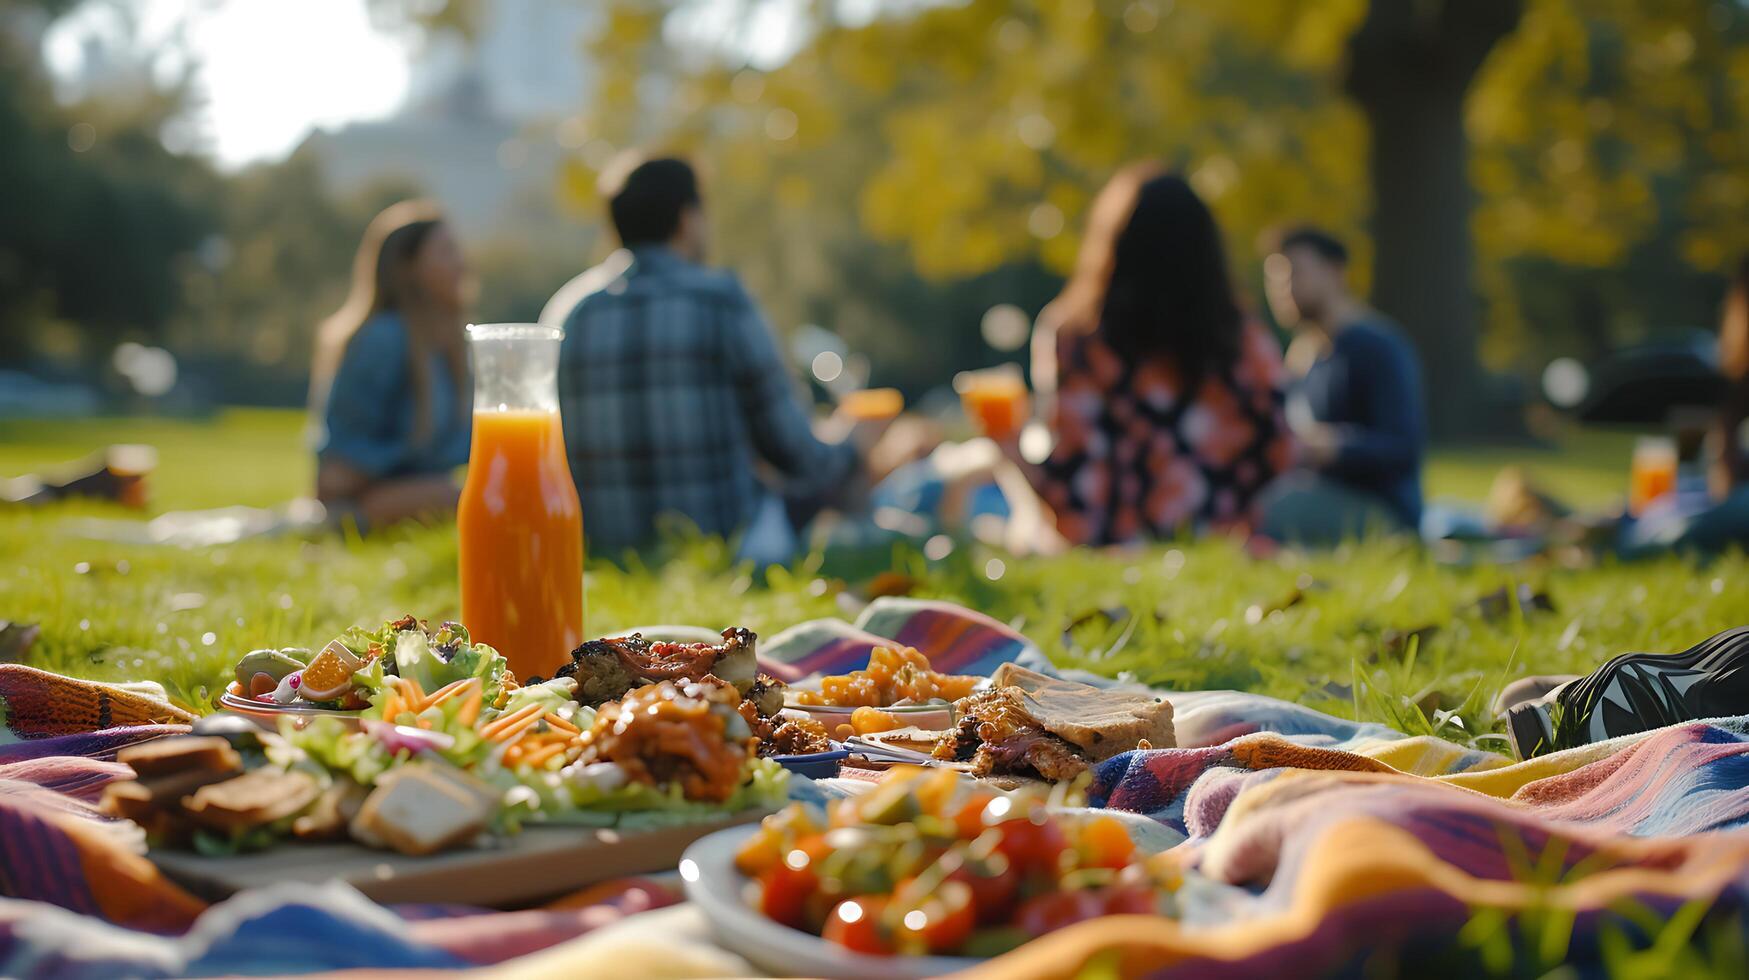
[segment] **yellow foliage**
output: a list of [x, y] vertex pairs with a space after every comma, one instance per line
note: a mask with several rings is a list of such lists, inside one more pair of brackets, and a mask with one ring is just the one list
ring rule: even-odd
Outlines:
[[[1092, 193], [1122, 163], [1152, 157], [1188, 174], [1219, 215], [1238, 269], [1253, 269], [1263, 233], [1284, 221], [1316, 221], [1350, 238], [1362, 287], [1370, 277], [1366, 122], [1340, 89], [1348, 39], [1366, 13], [1368, 0], [994, 0], [902, 5], [850, 27], [828, 16], [832, 2], [809, 3], [810, 39], [793, 59], [766, 72], [709, 57], [682, 66], [663, 45], [661, 25], [682, 0], [613, 0], [591, 51], [599, 81], [589, 129], [615, 146], [683, 134], [708, 166], [718, 224], [758, 276], [793, 285], [799, 275], [830, 275], [832, 244], [878, 242], [898, 248], [920, 275], [940, 280], [975, 275], [1009, 262], [1035, 260], [1060, 273], [1070, 269]], [[1709, 30], [1715, 0], [1526, 0], [1521, 24], [1489, 57], [1467, 97], [1478, 285], [1489, 301], [1489, 357], [1514, 356], [1525, 324], [1502, 263], [1532, 256], [1575, 267], [1610, 267], [1669, 222], [1675, 193], [1684, 259], [1706, 269], [1749, 247], [1749, 49], [1743, 29]], [[666, 108], [640, 102], [639, 80], [654, 72], [675, 80], [677, 94]], [[563, 178], [575, 198], [586, 201], [593, 175], [571, 167]]]

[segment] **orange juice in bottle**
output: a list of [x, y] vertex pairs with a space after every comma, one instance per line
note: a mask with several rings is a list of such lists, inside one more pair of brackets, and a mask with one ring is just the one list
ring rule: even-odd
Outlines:
[[476, 383], [470, 459], [457, 515], [462, 619], [475, 640], [498, 649], [517, 678], [551, 677], [584, 635], [583, 574], [584, 548], [581, 509], [566, 458], [556, 384], [560, 330], [532, 325], [493, 324], [468, 327]]

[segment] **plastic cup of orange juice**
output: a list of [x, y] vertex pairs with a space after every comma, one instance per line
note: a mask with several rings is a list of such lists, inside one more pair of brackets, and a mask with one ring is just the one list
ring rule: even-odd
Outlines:
[[839, 401], [839, 408], [852, 419], [865, 422], [888, 421], [898, 416], [904, 409], [904, 398], [896, 388], [875, 388], [847, 392]]
[[1651, 505], [1675, 490], [1677, 477], [1678, 455], [1674, 442], [1666, 437], [1641, 437], [1636, 443], [1631, 463], [1629, 505], [1630, 514], [1640, 515]]
[[994, 368], [963, 372], [956, 376], [954, 386], [960, 396], [963, 410], [985, 436], [1000, 442], [1018, 437], [1030, 413], [1030, 395], [1019, 367], [1013, 364], [1005, 364]]
[[582, 639], [584, 622], [583, 591], [584, 544], [581, 509], [566, 457], [556, 384], [561, 329], [525, 324], [489, 324], [468, 327], [475, 379], [475, 398], [469, 466], [457, 513], [462, 617], [474, 640], [496, 648], [520, 680], [536, 675], [550, 679]]

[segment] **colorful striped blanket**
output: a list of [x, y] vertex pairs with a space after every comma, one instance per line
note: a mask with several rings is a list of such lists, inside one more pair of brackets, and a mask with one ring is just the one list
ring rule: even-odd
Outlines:
[[[973, 972], [999, 978], [1071, 976], [1092, 968], [1128, 976], [1357, 975], [1398, 963], [1426, 964], [1499, 938], [1492, 910], [1535, 911], [1561, 924], [1553, 955], [1595, 970], [1608, 944], [1684, 907], [1712, 907], [1713, 926], [1743, 944], [1749, 871], [1749, 718], [1690, 723], [1516, 764], [1498, 755], [1324, 715], [1291, 703], [1235, 692], [1167, 692], [1175, 708], [1179, 747], [1120, 755], [1096, 768], [1091, 804], [1146, 815], [1167, 830], [1186, 873], [1178, 919], [1113, 917], [1059, 931]], [[175, 729], [169, 716], [131, 727], [42, 739], [44, 732], [14, 727], [0, 755], [0, 976], [255, 974], [362, 968], [446, 968], [507, 961], [531, 976], [599, 973], [601, 949], [658, 957], [672, 968], [698, 921], [683, 909], [626, 919], [627, 914], [675, 901], [666, 887], [646, 882], [579, 897], [559, 908], [507, 913], [438, 906], [384, 909], [345, 888], [249, 893], [208, 909], [156, 876], [129, 835], [94, 814], [91, 803], [120, 768], [105, 760], [122, 744]], [[1024, 638], [986, 617], [933, 601], [880, 600], [855, 623], [805, 623], [761, 645], [768, 666], [793, 678], [861, 666], [874, 646], [898, 641], [926, 651], [941, 669], [987, 672], [1006, 660], [1049, 666]], [[65, 680], [24, 668], [0, 667], [0, 700], [9, 704]], [[729, 970], [720, 951], [699, 949], [687, 970]], [[315, 934], [343, 941], [293, 942]]]

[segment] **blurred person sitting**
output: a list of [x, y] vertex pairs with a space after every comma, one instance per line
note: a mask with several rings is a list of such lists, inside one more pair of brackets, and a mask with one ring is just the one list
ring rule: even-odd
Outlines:
[[734, 274], [705, 267], [707, 224], [696, 175], [685, 160], [663, 158], [612, 168], [602, 184], [612, 223], [628, 258], [612, 275], [585, 274], [590, 288], [563, 317], [559, 389], [569, 462], [583, 507], [585, 531], [595, 555], [616, 555], [655, 543], [659, 532], [678, 518], [708, 535], [742, 535], [741, 556], [765, 563], [788, 561], [797, 547], [799, 529], [824, 507], [844, 505], [862, 487], [862, 465], [848, 421], [837, 420], [844, 439], [818, 438], [770, 327]]
[[1749, 489], [1749, 451], [1744, 442], [1745, 423], [1749, 421], [1749, 255], [1740, 261], [1726, 296], [1719, 335], [1719, 363], [1727, 383], [1727, 390], [1710, 434], [1713, 448], [1710, 481], [1715, 498], [1724, 499]]
[[1706, 434], [1704, 457], [1707, 462], [1707, 493], [1681, 493], [1681, 478], [1675, 493], [1665, 495], [1637, 517], [1623, 517], [1618, 532], [1618, 550], [1627, 557], [1652, 555], [1668, 550], [1714, 553], [1733, 547], [1749, 546], [1749, 449], [1744, 442], [1745, 421], [1749, 419], [1749, 256], [1740, 262], [1728, 286], [1722, 311], [1718, 342], [1718, 366], [1726, 384], [1723, 395]]
[[132, 509], [145, 509], [149, 500], [148, 477], [157, 464], [157, 452], [153, 447], [141, 445], [112, 445], [82, 462], [70, 464], [47, 473], [27, 474], [12, 478], [0, 478], [0, 503], [20, 505], [40, 505], [64, 500], [83, 499], [113, 502]]
[[1273, 539], [1306, 543], [1330, 543], [1371, 530], [1418, 530], [1422, 513], [1421, 467], [1426, 440], [1420, 368], [1414, 351], [1394, 323], [1356, 298], [1347, 285], [1348, 251], [1340, 241], [1319, 229], [1301, 228], [1287, 233], [1265, 264], [1267, 295], [1277, 320], [1295, 330], [1286, 361], [1292, 380], [1286, 414], [1298, 445], [1303, 468], [1273, 488], [1266, 504], [1262, 532]]
[[473, 287], [463, 255], [442, 214], [427, 202], [409, 201], [390, 206], [371, 222], [355, 257], [350, 294], [342, 307], [319, 328], [310, 396], [317, 457], [316, 495], [336, 519], [355, 521], [361, 529], [454, 512], [460, 493], [453, 471], [468, 462], [472, 397], [465, 346], [464, 315]]
[[1018, 440], [1004, 440], [1003, 449], [1054, 514], [1056, 529], [1070, 545], [1128, 544], [1198, 530], [1250, 529], [1261, 493], [1292, 459], [1290, 438], [1282, 413], [1283, 362], [1274, 339], [1241, 309], [1230, 279], [1219, 228], [1211, 212], [1182, 178], [1141, 163], [1119, 172], [1095, 199], [1075, 272], [1061, 294], [1041, 312], [1034, 340], [1034, 380], [1054, 446], [1038, 465], [1023, 459]]

